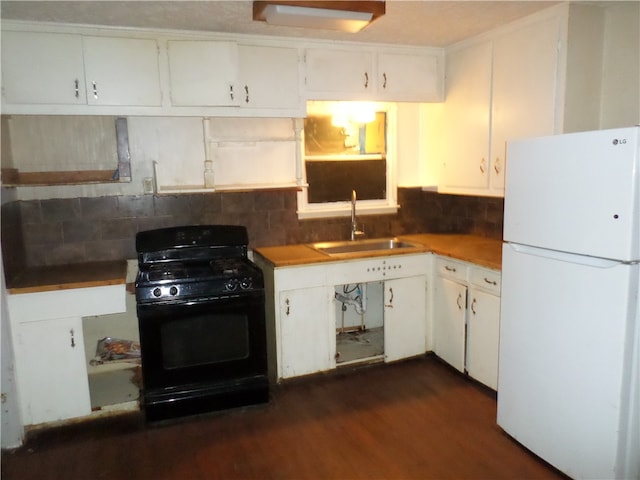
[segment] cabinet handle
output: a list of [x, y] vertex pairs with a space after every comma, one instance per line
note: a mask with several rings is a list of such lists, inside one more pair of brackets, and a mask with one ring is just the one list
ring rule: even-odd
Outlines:
[[233, 100], [234, 100], [234, 92], [233, 85], [229, 85], [229, 91], [230, 99]]
[[98, 99], [97, 85], [96, 81], [93, 81], [92, 84], [93, 90], [93, 94], [95, 99]]
[[387, 78], [386, 73], [383, 73], [383, 89], [386, 89], [387, 85]]
[[484, 276], [484, 281], [489, 284], [495, 286], [497, 286], [497, 282], [495, 280], [491, 280], [485, 277]]
[[368, 88], [369, 79], [368, 77], [368, 73], [366, 72], [365, 71], [364, 76], [365, 81], [364, 86], [366, 88]]
[[476, 312], [475, 307], [476, 303], [476, 299], [475, 298], [472, 300], [471, 307], [472, 312], [475, 316]]
[[285, 300], [286, 308], [286, 314], [287, 316], [290, 315], [290, 303], [289, 299], [287, 299]]
[[386, 307], [393, 308], [393, 300], [394, 296], [393, 293], [393, 289], [391, 288], [389, 288], [390, 296], [389, 303], [384, 306]]
[[245, 103], [249, 104], [249, 90], [247, 85], [246, 84], [244, 88], [245, 90]]
[[449, 271], [450, 272], [456, 272], [456, 268], [455, 267], [451, 267], [447, 265], [446, 267], [445, 265], [445, 270]]
[[74, 84], [74, 93], [76, 98], [79, 98], [79, 80], [77, 79], [75, 79]]
[[456, 302], [459, 309], [460, 310], [462, 310], [463, 309], [463, 305], [461, 303], [462, 298], [462, 294], [460, 292], [459, 294]]
[[479, 168], [481, 173], [483, 173], [484, 174], [486, 169], [485, 167], [485, 163], [486, 161], [484, 157], [483, 157], [480, 162]]
[[499, 174], [501, 170], [500, 163], [500, 158], [498, 157], [497, 156], [495, 162], [494, 166], [494, 170], [496, 174]]
[[70, 346], [73, 348], [75, 348], [76, 344], [75, 345], [74, 329], [71, 329], [70, 332]]

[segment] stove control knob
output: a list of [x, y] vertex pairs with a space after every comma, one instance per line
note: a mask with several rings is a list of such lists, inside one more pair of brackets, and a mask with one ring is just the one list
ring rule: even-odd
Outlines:
[[252, 279], [249, 277], [244, 277], [240, 282], [240, 287], [244, 290], [251, 288], [252, 284]]
[[152, 292], [155, 297], [160, 297], [162, 293], [160, 288], [154, 288]]
[[235, 291], [238, 286], [238, 280], [234, 278], [233, 278], [231, 279], [230, 279], [225, 282], [225, 289], [228, 291]]
[[172, 286], [169, 291], [170, 295], [174, 296], [177, 295], [178, 291], [177, 287], [173, 286]]

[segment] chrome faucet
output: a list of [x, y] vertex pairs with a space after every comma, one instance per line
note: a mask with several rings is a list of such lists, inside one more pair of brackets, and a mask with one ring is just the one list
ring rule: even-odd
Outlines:
[[356, 215], [356, 204], [357, 196], [354, 188], [351, 195], [351, 229], [350, 238], [353, 242], [358, 236], [364, 236], [364, 230], [358, 230]]

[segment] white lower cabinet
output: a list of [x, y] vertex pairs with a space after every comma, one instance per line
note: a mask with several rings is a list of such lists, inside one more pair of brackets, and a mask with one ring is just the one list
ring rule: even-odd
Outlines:
[[332, 318], [331, 308], [333, 295], [333, 289], [325, 286], [281, 291], [279, 295], [279, 306], [280, 332], [278, 349], [279, 363], [278, 369], [280, 378], [289, 378], [328, 370], [335, 367], [334, 355], [336, 349], [331, 347], [335, 340], [335, 331], [329, 319]]
[[8, 295], [9, 314], [14, 351], [18, 394], [23, 425], [31, 425], [89, 415], [91, 408], [82, 322], [84, 316], [124, 312], [126, 308], [125, 301], [125, 284], [108, 286]]
[[426, 351], [426, 323], [424, 314], [426, 303], [426, 274], [421, 276], [393, 279], [384, 282], [384, 343], [385, 361], [393, 361], [421, 354]]
[[19, 385], [24, 417], [26, 424], [34, 424], [71, 418], [90, 414], [91, 410], [82, 326], [82, 318], [72, 317], [19, 324], [16, 334], [16, 360], [19, 365]]
[[500, 318], [500, 272], [444, 257], [436, 257], [434, 283], [434, 352], [442, 359], [458, 370], [464, 373], [497, 391], [499, 326]]
[[[388, 362], [423, 354], [426, 350], [426, 309], [428, 261], [429, 254], [401, 255], [371, 259], [337, 261], [317, 264], [276, 268], [259, 254], [254, 260], [262, 268], [265, 279], [267, 327], [270, 357], [270, 375], [275, 381], [330, 370], [336, 368], [336, 344], [339, 326], [337, 310], [341, 309], [335, 293], [345, 285], [369, 285], [370, 298], [365, 323], [383, 316], [384, 356], [375, 355], [375, 359]], [[358, 358], [355, 362], [372, 360], [366, 356]]]
[[439, 357], [459, 371], [464, 371], [465, 361], [465, 337], [467, 289], [466, 284], [466, 272], [467, 266], [463, 263], [448, 259], [436, 257], [436, 274], [434, 280], [434, 320], [433, 324], [434, 332], [434, 351]]
[[499, 333], [500, 303], [500, 296], [488, 293], [475, 287], [470, 287], [468, 291], [469, 295], [468, 319], [466, 336], [467, 352], [466, 362], [468, 375], [497, 391], [498, 369]]

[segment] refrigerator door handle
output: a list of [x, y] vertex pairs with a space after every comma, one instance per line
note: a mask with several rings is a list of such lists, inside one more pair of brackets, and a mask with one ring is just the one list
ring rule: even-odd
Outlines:
[[539, 248], [515, 243], [506, 243], [505, 246], [511, 248], [515, 251], [524, 254], [546, 258], [571, 263], [589, 266], [599, 268], [610, 268], [626, 263], [620, 261], [596, 257], [592, 257], [564, 252]]

